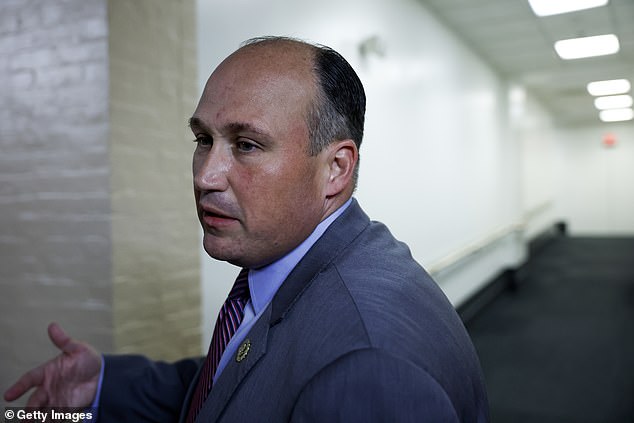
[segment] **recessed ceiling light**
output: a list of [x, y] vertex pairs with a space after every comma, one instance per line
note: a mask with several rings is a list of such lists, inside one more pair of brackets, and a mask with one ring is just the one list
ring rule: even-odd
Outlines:
[[605, 122], [609, 122], [626, 121], [634, 119], [634, 111], [630, 108], [625, 108], [623, 109], [618, 109], [604, 110], [600, 112], [600, 117], [601, 121]]
[[600, 110], [611, 109], [630, 108], [633, 104], [633, 98], [629, 95], [617, 95], [613, 96], [609, 96], [599, 97], [595, 98], [594, 103], [595, 107]]
[[594, 96], [604, 96], [608, 95], [621, 94], [625, 93], [629, 91], [631, 87], [629, 80], [625, 79], [615, 79], [613, 80], [606, 80], [590, 82], [587, 86], [587, 89], [590, 94]]
[[601, 6], [605, 6], [608, 2], [608, 0], [556, 0], [558, 1], [550, 0], [529, 0], [529, 3], [534, 12], [538, 16], [546, 16], [571, 12], [573, 11], [587, 9]]
[[604, 35], [578, 38], [557, 41], [554, 46], [555, 50], [561, 58], [566, 60], [614, 54], [618, 52], [620, 47], [618, 38], [613, 34], [608, 34]]

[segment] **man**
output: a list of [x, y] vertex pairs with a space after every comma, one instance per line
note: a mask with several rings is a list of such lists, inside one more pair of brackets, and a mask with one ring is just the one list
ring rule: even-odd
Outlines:
[[407, 247], [394, 239], [385, 226], [369, 220], [352, 196], [355, 187], [366, 100], [361, 82], [349, 64], [334, 50], [286, 38], [253, 39], [226, 59], [211, 75], [190, 124], [197, 143], [193, 161], [194, 190], [199, 219], [204, 232], [203, 246], [209, 255], [244, 268], [219, 317], [206, 361], [186, 360], [172, 364], [152, 362], [140, 356], [106, 356], [103, 361], [93, 349], [67, 337], [55, 324], [48, 329], [52, 340], [64, 353], [26, 375], [4, 395], [9, 401], [37, 386], [29, 403], [36, 406], [57, 405], [88, 406], [95, 400], [99, 402], [99, 421], [296, 422], [484, 422], [488, 420], [486, 394], [476, 354], [460, 320], [438, 287], [413, 259]]

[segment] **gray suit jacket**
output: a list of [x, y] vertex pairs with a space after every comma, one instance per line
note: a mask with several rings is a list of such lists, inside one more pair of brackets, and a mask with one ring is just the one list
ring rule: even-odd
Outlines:
[[[462, 323], [442, 292], [412, 257], [406, 245], [395, 240], [383, 224], [371, 222], [354, 200], [350, 207], [334, 222], [289, 275], [262, 316], [247, 335], [250, 345], [249, 353], [241, 361], [232, 360], [220, 375], [198, 417], [198, 422], [483, 422], [488, 421], [488, 407], [483, 379], [476, 354]], [[118, 422], [127, 415], [137, 415], [136, 421], [176, 421], [178, 413], [182, 422], [197, 378], [195, 361], [184, 361], [172, 365], [150, 362], [139, 357], [107, 357], [100, 416], [106, 421], [114, 415], [108, 410], [118, 410]], [[131, 364], [136, 370], [136, 382], [140, 385], [133, 395], [112, 391], [129, 377]]]

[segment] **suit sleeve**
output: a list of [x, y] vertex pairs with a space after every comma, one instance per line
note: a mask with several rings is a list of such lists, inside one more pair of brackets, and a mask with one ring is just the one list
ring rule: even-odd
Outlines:
[[98, 423], [153, 422], [174, 422], [178, 421], [181, 408], [189, 386], [196, 374], [200, 361], [199, 359], [188, 359], [170, 363], [151, 361], [144, 357], [135, 355], [104, 356], [104, 376], [98, 411]]
[[443, 388], [425, 371], [404, 360], [394, 357], [383, 351], [375, 349], [366, 349], [352, 352], [336, 360], [313, 377], [301, 392], [294, 407], [291, 419], [292, 423], [327, 422], [365, 423], [393, 421], [418, 423], [425, 422], [442, 423], [459, 421], [452, 403]]

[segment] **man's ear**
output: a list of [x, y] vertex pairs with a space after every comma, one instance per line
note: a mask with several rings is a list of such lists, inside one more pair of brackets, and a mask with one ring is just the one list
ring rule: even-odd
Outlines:
[[349, 139], [336, 141], [327, 146], [328, 153], [328, 178], [326, 192], [326, 197], [333, 197], [348, 189], [352, 189], [354, 184], [354, 172], [358, 159], [358, 150], [356, 145], [353, 140]]

